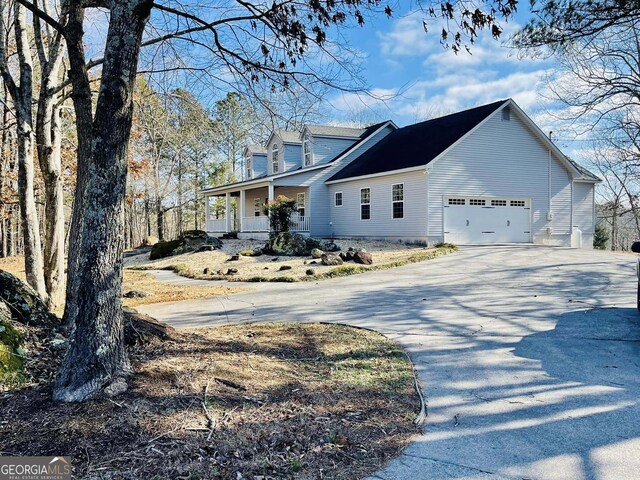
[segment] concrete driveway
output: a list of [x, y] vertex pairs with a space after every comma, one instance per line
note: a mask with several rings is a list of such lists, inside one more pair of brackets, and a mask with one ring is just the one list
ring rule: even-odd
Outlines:
[[146, 306], [141, 311], [180, 327], [256, 321], [334, 321], [373, 328], [402, 343], [416, 364], [428, 404], [429, 417], [423, 434], [374, 478], [391, 479], [622, 479], [640, 478], [640, 316], [635, 309], [635, 257], [631, 255], [531, 246], [464, 247], [460, 252], [435, 260], [391, 270], [317, 283], [251, 285], [252, 291], [230, 297]]

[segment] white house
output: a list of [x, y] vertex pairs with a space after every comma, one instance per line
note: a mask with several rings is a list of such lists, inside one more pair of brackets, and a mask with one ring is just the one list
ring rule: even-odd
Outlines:
[[[281, 195], [297, 199], [299, 212], [294, 219], [294, 230], [316, 237], [361, 237], [426, 241], [430, 243], [445, 241], [458, 244], [535, 243], [591, 248], [595, 224], [594, 188], [600, 179], [564, 155], [519, 107], [513, 100], [507, 99], [401, 128], [389, 120], [363, 129], [309, 125], [300, 132], [273, 132], [265, 147], [247, 147], [247, 181], [203, 190], [207, 200], [207, 230], [212, 234], [237, 231], [240, 237], [263, 238], [268, 235], [268, 222], [262, 211], [265, 202]], [[221, 196], [227, 198], [224, 218], [211, 218], [210, 199]]]

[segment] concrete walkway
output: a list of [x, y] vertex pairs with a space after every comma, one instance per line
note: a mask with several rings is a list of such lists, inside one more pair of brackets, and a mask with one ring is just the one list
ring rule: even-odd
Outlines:
[[628, 479], [640, 477], [640, 316], [635, 309], [635, 257], [631, 255], [529, 246], [468, 247], [455, 254], [401, 268], [316, 283], [252, 285], [255, 290], [230, 297], [145, 306], [139, 310], [180, 327], [256, 321], [333, 321], [374, 328], [400, 342], [409, 352], [418, 369], [428, 403], [429, 417], [423, 434], [374, 478], [389, 479], [616, 479]]

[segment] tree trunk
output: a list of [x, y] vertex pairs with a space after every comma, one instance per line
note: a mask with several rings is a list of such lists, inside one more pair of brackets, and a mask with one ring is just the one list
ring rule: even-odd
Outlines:
[[34, 180], [34, 140], [32, 106], [33, 94], [33, 65], [30, 47], [26, 27], [26, 12], [24, 7], [16, 1], [14, 5], [16, 46], [19, 60], [20, 81], [16, 91], [16, 96], [14, 100], [17, 122], [18, 158], [18, 188], [24, 239], [25, 269], [27, 281], [46, 302], [47, 294], [44, 278], [39, 224], [35, 201]]
[[55, 56], [49, 58], [49, 62], [43, 69], [36, 121], [36, 133], [38, 156], [45, 185], [45, 209], [44, 276], [49, 299], [49, 308], [54, 309], [62, 305], [64, 298], [63, 282], [64, 276], [65, 225], [64, 212], [64, 198], [61, 153], [61, 141], [62, 137], [59, 106], [57, 105], [58, 95], [51, 95], [51, 89], [56, 87], [59, 74], [59, 68], [62, 58], [62, 48], [60, 44], [58, 52], [52, 52]]
[[77, 273], [81, 251], [81, 246], [83, 230], [82, 226], [87, 192], [88, 176], [88, 166], [91, 162], [93, 121], [91, 88], [85, 63], [83, 35], [84, 8], [79, 3], [75, 2], [69, 6], [69, 17], [66, 34], [67, 48], [70, 63], [69, 76], [72, 83], [72, 99], [76, 116], [77, 146], [77, 165], [76, 182], [71, 223], [69, 237], [70, 238], [67, 259], [67, 275], [65, 305], [63, 321], [67, 329], [72, 330], [77, 314], [77, 301], [76, 294], [78, 277]]
[[133, 113], [133, 93], [142, 36], [152, 5], [151, 1], [115, 1], [111, 2], [109, 28], [106, 41], [101, 83], [92, 132], [78, 131], [78, 135], [90, 135], [94, 145], [88, 168], [88, 177], [82, 233], [81, 254], [76, 273], [78, 279], [73, 284], [76, 302], [75, 327], [63, 365], [58, 375], [54, 389], [54, 398], [63, 401], [81, 401], [94, 397], [104, 391], [108, 394], [117, 394], [125, 384], [123, 378], [131, 372], [124, 344], [122, 298], [122, 267], [124, 208], [128, 159], [128, 149]]

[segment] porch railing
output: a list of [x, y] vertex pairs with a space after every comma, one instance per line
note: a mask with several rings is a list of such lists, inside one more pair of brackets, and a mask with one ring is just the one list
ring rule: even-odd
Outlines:
[[260, 217], [253, 216], [255, 217], [242, 217], [242, 232], [267, 232], [269, 228], [268, 227], [268, 217], [264, 216], [258, 216]]
[[226, 230], [226, 219], [211, 219], [213, 220], [208, 220], [207, 225], [207, 231], [210, 232], [225, 232]]
[[300, 216], [295, 213], [292, 217], [292, 223], [291, 230], [297, 232], [308, 232], [310, 229], [310, 216]]
[[[269, 232], [269, 224], [268, 217], [264, 216], [257, 217], [242, 217], [242, 232]], [[292, 218], [291, 231], [298, 232], [308, 232], [310, 229], [310, 216], [301, 217], [295, 214]], [[213, 219], [207, 221], [207, 231], [210, 232], [222, 233], [226, 232], [226, 219]], [[231, 226], [232, 231], [239, 231], [238, 219], [232, 219]]]

